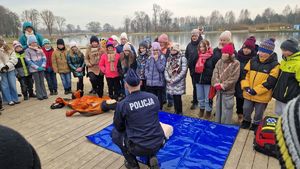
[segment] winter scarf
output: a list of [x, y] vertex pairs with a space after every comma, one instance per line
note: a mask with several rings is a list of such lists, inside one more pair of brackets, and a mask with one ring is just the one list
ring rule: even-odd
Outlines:
[[108, 54], [108, 60], [110, 63], [110, 71], [114, 72], [115, 70], [114, 64], [116, 55], [116, 52], [114, 51], [108, 51], [107, 56]]
[[177, 54], [173, 55], [170, 54], [170, 57], [168, 57], [167, 62], [171, 63], [168, 65], [170, 65], [168, 70], [167, 70], [169, 75], [173, 76], [179, 74], [181, 70], [181, 54], [178, 52]]
[[200, 53], [200, 50], [198, 53], [198, 60], [195, 67], [195, 72], [198, 73], [202, 73], [204, 71], [205, 65], [206, 60], [210, 58], [211, 56], [212, 58], [213, 53], [212, 48], [210, 48], [204, 53]]

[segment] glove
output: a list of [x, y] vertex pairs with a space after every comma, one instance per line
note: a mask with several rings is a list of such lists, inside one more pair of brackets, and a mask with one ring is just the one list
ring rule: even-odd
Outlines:
[[253, 96], [255, 96], [257, 94], [255, 90], [248, 87], [245, 88], [245, 89], [247, 93]]
[[216, 86], [214, 86], [217, 91], [223, 90], [223, 88], [222, 84], [218, 83], [216, 84], [214, 85]]
[[5, 71], [9, 70], [9, 68], [6, 64], [4, 67], [2, 67], [0, 71], [3, 72], [7, 72]]
[[76, 72], [81, 72], [82, 70], [82, 68], [80, 67], [76, 69]]
[[38, 67], [37, 70], [39, 71], [43, 71], [46, 70], [42, 67]]

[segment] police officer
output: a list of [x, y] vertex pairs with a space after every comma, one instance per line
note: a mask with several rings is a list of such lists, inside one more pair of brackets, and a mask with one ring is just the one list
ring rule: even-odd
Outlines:
[[140, 80], [137, 74], [133, 69], [129, 69], [127, 75], [125, 79], [125, 86], [128, 90], [130, 94], [123, 100], [117, 104], [117, 106], [114, 115], [113, 123], [115, 127], [112, 132], [112, 139], [115, 144], [120, 148], [124, 156], [125, 160], [125, 166], [128, 168], [139, 168], [136, 156], [145, 156], [149, 158], [148, 165], [154, 169], [159, 168], [158, 161], [156, 157], [156, 154], [162, 146], [164, 141], [164, 135], [163, 130], [159, 122], [158, 113], [160, 109], [160, 103], [157, 97], [150, 93], [140, 91]]

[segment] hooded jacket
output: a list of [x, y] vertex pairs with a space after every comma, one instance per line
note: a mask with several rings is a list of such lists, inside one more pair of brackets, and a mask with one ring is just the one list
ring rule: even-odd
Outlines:
[[280, 69], [281, 71], [279, 76], [278, 81], [274, 89], [273, 96], [276, 100], [286, 103], [296, 97], [300, 94], [300, 52], [298, 52], [293, 54], [293, 55], [283, 59], [280, 64]]
[[32, 23], [28, 22], [24, 22], [23, 25], [23, 33], [19, 39], [19, 41], [22, 45], [24, 50], [26, 50], [28, 47], [27, 42], [27, 38], [25, 34], [25, 32], [26, 28], [31, 27], [33, 30], [34, 35], [36, 36], [37, 42], [40, 47], [42, 47], [42, 43], [43, 39], [42, 35], [38, 33], [36, 33], [36, 31], [33, 27]]
[[[272, 91], [276, 84], [279, 73], [279, 64], [277, 60], [277, 54], [273, 53], [268, 59], [263, 62], [260, 61], [259, 56], [257, 56], [251, 59], [246, 65], [244, 69], [246, 73], [245, 74], [242, 81], [241, 82], [241, 87], [243, 91], [243, 97], [248, 100], [260, 103], [268, 103], [271, 99], [272, 95]], [[244, 89], [248, 87], [252, 89], [256, 92], [256, 95], [249, 95]]]

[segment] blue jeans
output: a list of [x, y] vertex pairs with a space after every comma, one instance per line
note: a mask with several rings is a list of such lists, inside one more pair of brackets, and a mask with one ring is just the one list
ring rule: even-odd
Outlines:
[[64, 90], [68, 90], [71, 89], [71, 73], [70, 72], [68, 73], [60, 73], [60, 75], [64, 88]]
[[207, 111], [212, 111], [212, 108], [209, 103], [209, 100], [208, 96], [210, 88], [210, 85], [200, 84], [197, 83], [196, 85], [197, 97], [200, 107], [200, 109], [205, 109]]
[[16, 87], [16, 76], [15, 71], [11, 71], [9, 72], [1, 73], [1, 86], [3, 97], [3, 101], [6, 102], [12, 102], [10, 101], [17, 102], [18, 100], [18, 95]]
[[57, 82], [56, 73], [52, 71], [51, 72], [45, 71], [45, 77], [47, 81], [48, 87], [50, 91], [50, 92], [57, 91]]

